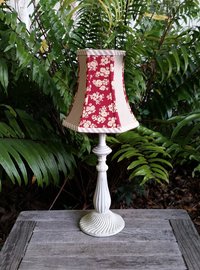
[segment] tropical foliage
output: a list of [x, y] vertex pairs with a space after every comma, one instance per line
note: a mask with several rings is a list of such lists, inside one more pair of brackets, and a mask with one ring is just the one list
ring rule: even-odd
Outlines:
[[[76, 87], [77, 69], [76, 50], [83, 48], [103, 48], [122, 49], [126, 50], [125, 67], [125, 81], [128, 97], [134, 113], [141, 124], [139, 129], [108, 139], [114, 148], [113, 159], [117, 158], [121, 165], [130, 170], [129, 179], [133, 180], [139, 176], [141, 184], [151, 180], [167, 182], [172, 165], [185, 164], [191, 166], [193, 173], [198, 173], [200, 168], [200, 160], [198, 155], [199, 145], [200, 45], [200, 31], [197, 20], [200, 14], [200, 8], [198, 0], [85, 0], [40, 0], [31, 18], [32, 22], [31, 31], [27, 30], [25, 24], [19, 20], [17, 13], [4, 0], [0, 5], [0, 96], [3, 104], [1, 116], [0, 137], [1, 157], [0, 161], [2, 175], [6, 174], [13, 182], [21, 183], [21, 178], [27, 183], [29, 170], [39, 184], [49, 183], [51, 178], [57, 183], [61, 173], [66, 176], [70, 176], [74, 166], [74, 159], [88, 160], [83, 158], [91, 147], [81, 135], [76, 135], [62, 128], [60, 118], [69, 110]], [[78, 154], [77, 145], [83, 147]], [[56, 10], [55, 5], [59, 2], [60, 6]]]
[[168, 172], [163, 165], [167, 165], [170, 170], [171, 164], [168, 160], [170, 156], [163, 145], [159, 145], [160, 142], [156, 141], [161, 138], [161, 134], [154, 132], [152, 135], [152, 131], [147, 129], [148, 128], [140, 127], [134, 132], [127, 132], [123, 134], [118, 135], [114, 141], [116, 145], [116, 143], [120, 144], [120, 149], [113, 155], [113, 159], [118, 157], [118, 161], [122, 161], [125, 159], [131, 160], [131, 162], [128, 166], [127, 169], [132, 171], [129, 177], [129, 181], [137, 177], [142, 177], [141, 184], [145, 184], [147, 181], [152, 180], [159, 182], [165, 181], [168, 182]]
[[32, 116], [21, 110], [14, 110], [8, 106], [0, 106], [5, 107], [4, 114], [5, 119], [0, 124], [0, 150], [1, 154], [0, 159], [0, 163], [7, 175], [13, 183], [17, 182], [20, 186], [23, 180], [26, 185], [28, 182], [28, 177], [29, 171], [27, 167], [31, 170], [33, 175], [31, 179], [33, 183], [37, 179], [38, 185], [48, 184], [51, 178], [56, 183], [58, 183], [60, 170], [64, 175], [65, 177], [69, 176], [72, 172], [73, 167], [75, 162], [70, 150], [70, 147], [66, 147], [62, 142], [58, 135], [52, 133], [52, 127], [48, 121], [44, 118], [39, 122], [35, 121]]

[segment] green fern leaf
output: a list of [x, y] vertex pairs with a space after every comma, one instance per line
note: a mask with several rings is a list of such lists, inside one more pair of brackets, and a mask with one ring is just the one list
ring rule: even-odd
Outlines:
[[23, 156], [26, 161], [31, 169], [36, 178], [39, 185], [42, 186], [43, 186], [44, 181], [45, 183], [49, 183], [48, 174], [47, 170], [43, 161], [37, 148], [37, 143], [35, 143], [27, 141], [23, 140], [25, 141], [18, 140], [17, 143], [13, 141], [13, 143], [11, 144], [14, 149], [19, 152], [20, 155]]
[[166, 59], [168, 63], [168, 72], [167, 79], [172, 75], [173, 67], [169, 57], [166, 58]]
[[177, 74], [180, 70], [180, 68], [181, 64], [180, 61], [179, 56], [176, 50], [172, 50], [172, 55], [173, 55], [176, 62], [176, 66]]
[[0, 137], [16, 137], [16, 134], [12, 128], [5, 123], [1, 122], [0, 123]]
[[8, 69], [7, 64], [5, 60], [6, 59], [0, 58], [0, 82], [3, 87], [5, 91], [6, 92], [7, 92], [8, 82]]
[[188, 57], [188, 53], [185, 47], [183, 46], [180, 47], [182, 54], [182, 55], [184, 59], [185, 65], [184, 70], [184, 74], [187, 70], [189, 62]]
[[[17, 115], [15, 111], [14, 110], [15, 114], [11, 113], [10, 111], [6, 111], [5, 114], [8, 120], [10, 128], [11, 126], [15, 133], [15, 137], [16, 136], [19, 138], [24, 138], [25, 136], [24, 132], [23, 132], [18, 123], [16, 119], [17, 117]], [[1, 127], [0, 129], [0, 134], [1, 132]]]
[[183, 127], [191, 123], [191, 121], [198, 120], [200, 117], [200, 113], [193, 113], [187, 116], [181, 121], [178, 124], [175, 128], [172, 133], [171, 138], [174, 138], [176, 135], [177, 137], [177, 135]]
[[160, 158], [151, 158], [147, 160], [152, 163], [157, 162], [162, 163], [160, 164], [165, 164], [170, 167], [172, 168], [172, 165], [168, 160]]
[[137, 176], [145, 176], [149, 178], [147, 179], [153, 179], [154, 177], [148, 165], [143, 165], [133, 171], [129, 177], [129, 181], [130, 180]]
[[140, 153], [135, 149], [132, 148], [131, 150], [127, 151], [123, 154], [122, 154], [118, 160], [118, 162], [119, 162], [125, 159], [125, 158], [128, 159], [132, 157], [140, 157], [141, 155], [141, 153]]
[[141, 166], [147, 164], [148, 164], [148, 163], [144, 157], [139, 157], [138, 160], [131, 162], [129, 166], [126, 168], [129, 170], [133, 169], [139, 166]]
[[[22, 174], [23, 179], [25, 184], [28, 184], [28, 179], [27, 170], [24, 164], [24, 162], [19, 154], [12, 146], [10, 142], [10, 140], [3, 139], [1, 140], [0, 141], [0, 145], [3, 145], [4, 147], [5, 152], [14, 160], [16, 165], [15, 166], [16, 170], [20, 169], [19, 170], [19, 175], [16, 174], [15, 178], [17, 179], [18, 184], [21, 184], [21, 176]], [[2, 165], [2, 166], [4, 169], [6, 168]], [[12, 170], [12, 167], [10, 167], [10, 170]], [[21, 172], [21, 175], [20, 174]]]
[[0, 139], [0, 164], [3, 168], [13, 183], [14, 185], [16, 180], [20, 186], [21, 184], [21, 178], [12, 159], [8, 152], [5, 144], [3, 142], [2, 144], [2, 139]]

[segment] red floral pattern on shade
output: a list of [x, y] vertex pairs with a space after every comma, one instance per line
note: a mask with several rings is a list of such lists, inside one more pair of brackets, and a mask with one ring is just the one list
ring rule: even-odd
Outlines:
[[115, 96], [115, 92], [113, 88], [114, 72], [114, 59], [112, 55], [101, 55], [95, 56], [91, 55], [87, 57], [87, 76], [86, 95], [84, 104], [83, 111], [80, 123], [80, 127], [85, 128], [116, 128], [120, 127], [120, 123], [117, 111], [115, 102], [116, 100]]

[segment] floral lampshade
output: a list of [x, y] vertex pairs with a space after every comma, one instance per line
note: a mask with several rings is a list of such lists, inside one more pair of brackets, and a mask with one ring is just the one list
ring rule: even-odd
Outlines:
[[100, 50], [87, 49], [77, 51], [79, 66], [78, 91], [77, 91], [71, 112], [63, 121], [63, 125], [76, 131], [88, 133], [120, 133], [137, 127], [139, 124], [132, 113], [128, 101], [125, 90], [124, 81], [124, 64], [123, 59], [126, 51], [116, 50]]

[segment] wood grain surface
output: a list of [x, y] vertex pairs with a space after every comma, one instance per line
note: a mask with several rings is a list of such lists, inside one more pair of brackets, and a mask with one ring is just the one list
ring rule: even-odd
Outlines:
[[186, 211], [173, 209], [172, 210], [148, 209], [124, 209], [122, 210], [112, 210], [124, 217], [126, 225], [123, 231], [114, 236], [102, 238], [97, 238], [89, 236], [80, 231], [78, 224], [81, 217], [89, 212], [76, 210], [68, 211], [32, 211], [22, 212], [19, 216], [15, 225], [6, 242], [0, 255], [2, 261], [0, 269], [5, 270], [9, 269], [13, 270], [17, 269], [22, 270], [71, 270], [75, 269], [80, 270], [122, 269], [147, 270], [200, 270], [200, 239]]
[[13, 270], [18, 269], [20, 263], [23, 258], [24, 255], [35, 226], [36, 222], [34, 221], [17, 221], [14, 226], [2, 249], [0, 255], [0, 269], [3, 270]]

